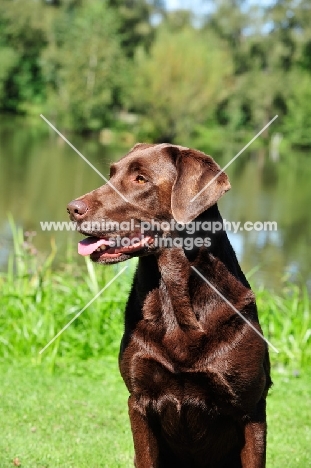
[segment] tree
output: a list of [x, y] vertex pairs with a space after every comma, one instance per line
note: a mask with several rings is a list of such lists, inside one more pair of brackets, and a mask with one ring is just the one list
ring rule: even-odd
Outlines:
[[48, 108], [53, 112], [59, 123], [66, 127], [78, 130], [95, 130], [109, 124], [113, 119], [114, 107], [121, 104], [123, 90], [127, 82], [126, 61], [120, 45], [120, 38], [117, 32], [119, 23], [117, 14], [103, 2], [94, 2], [85, 0], [82, 7], [63, 13], [61, 20], [54, 26], [54, 38], [43, 55], [42, 61], [45, 77], [49, 85], [49, 97]]
[[188, 27], [184, 29], [171, 32], [165, 27], [161, 27], [149, 53], [140, 49], [135, 58], [135, 79], [132, 96], [134, 110], [142, 114], [141, 133], [147, 137], [160, 141], [172, 141], [178, 137], [185, 138], [191, 134], [196, 124], [204, 122], [218, 100], [227, 93], [229, 76], [232, 71], [232, 66], [230, 58], [218, 40], [212, 34], [202, 34], [198, 31]]
[[310, 73], [304, 72], [298, 72], [295, 70], [290, 76], [289, 82], [291, 91], [288, 100], [287, 99], [288, 112], [284, 120], [284, 124], [283, 129], [285, 134], [294, 146], [302, 148], [311, 148], [311, 136], [310, 132], [311, 124], [311, 85], [310, 87], [311, 78]]
[[151, 44], [154, 36], [154, 28], [151, 23], [152, 16], [157, 14], [164, 15], [164, 4], [163, 0], [125, 0], [108, 0], [108, 6], [115, 10], [118, 14], [119, 18], [119, 24], [118, 31], [121, 37], [121, 42], [122, 48], [128, 57], [133, 58], [137, 46], [142, 45], [148, 48]]
[[13, 1], [3, 0], [0, 4], [0, 60], [1, 64], [0, 79], [0, 107], [1, 111], [20, 112], [25, 111], [25, 107], [30, 100], [34, 102], [42, 102], [44, 99], [44, 85], [39, 60], [41, 50], [45, 47], [47, 40], [46, 34], [48, 18], [43, 15], [43, 5], [35, 3], [31, 0], [19, 0]]

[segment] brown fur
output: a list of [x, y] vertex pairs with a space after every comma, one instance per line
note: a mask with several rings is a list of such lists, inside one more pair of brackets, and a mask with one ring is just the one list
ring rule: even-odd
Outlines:
[[[271, 383], [267, 345], [191, 267], [192, 265], [260, 331], [254, 295], [238, 263], [225, 231], [211, 235], [211, 247], [194, 248], [190, 251], [179, 248], [145, 249], [137, 253], [140, 258], [125, 312], [125, 329], [120, 352], [120, 370], [129, 392], [129, 412], [135, 448], [135, 467], [140, 468], [263, 468], [265, 464], [266, 431], [265, 400]], [[193, 203], [189, 202], [221, 169], [210, 157], [200, 152], [169, 144], [154, 145], [138, 144], [120, 161], [112, 165], [111, 183], [129, 200], [128, 204], [107, 184], [68, 204], [71, 218], [79, 222], [105, 219], [119, 222], [133, 218], [139, 222], [154, 219], [161, 221], [173, 218], [184, 223], [194, 220], [222, 221], [216, 200], [231, 187], [227, 177], [223, 172]], [[113, 236], [115, 232], [83, 232], [88, 235]], [[137, 185], [136, 178], [141, 173], [149, 182]], [[122, 255], [118, 261], [127, 260], [131, 255]], [[193, 238], [202, 236], [202, 232], [195, 232]]]

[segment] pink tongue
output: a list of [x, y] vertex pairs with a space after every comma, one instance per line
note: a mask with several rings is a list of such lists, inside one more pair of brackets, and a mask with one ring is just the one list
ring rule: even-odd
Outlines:
[[104, 244], [106, 245], [110, 245], [109, 241], [104, 239], [101, 239], [97, 237], [87, 237], [78, 243], [78, 253], [83, 256], [85, 256], [89, 255], [95, 251], [98, 247]]

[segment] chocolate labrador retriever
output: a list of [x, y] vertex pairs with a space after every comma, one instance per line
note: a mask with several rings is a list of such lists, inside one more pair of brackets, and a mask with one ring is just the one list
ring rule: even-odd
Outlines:
[[[105, 185], [69, 203], [68, 210], [71, 219], [77, 222], [77, 229], [87, 237], [79, 243], [79, 254], [90, 256], [95, 263], [109, 264], [124, 261], [135, 256], [140, 257], [125, 312], [125, 330], [120, 349], [120, 370], [129, 392], [129, 412], [135, 448], [135, 467], [140, 468], [261, 468], [265, 466], [266, 430], [266, 395], [271, 384], [269, 358], [266, 342], [262, 339], [254, 295], [239, 265], [225, 231], [219, 228], [222, 221], [216, 202], [230, 187], [228, 179], [211, 157], [192, 149], [169, 144], [136, 144], [126, 156], [111, 166], [110, 181]], [[206, 225], [209, 229], [207, 238]]]

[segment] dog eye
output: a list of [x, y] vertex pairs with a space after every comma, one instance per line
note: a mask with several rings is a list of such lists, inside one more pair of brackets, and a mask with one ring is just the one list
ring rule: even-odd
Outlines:
[[140, 175], [138, 175], [135, 180], [137, 183], [142, 184], [146, 183], [147, 181], [147, 180], [144, 176]]

